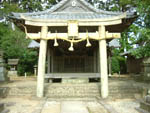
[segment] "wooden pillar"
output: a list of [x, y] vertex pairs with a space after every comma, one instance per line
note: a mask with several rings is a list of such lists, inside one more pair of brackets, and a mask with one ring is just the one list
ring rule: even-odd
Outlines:
[[[99, 43], [99, 48], [100, 62], [100, 68], [101, 82], [101, 94], [102, 98], [107, 98], [108, 96], [108, 77], [107, 62], [107, 51], [106, 40], [104, 39], [105, 40], [100, 40]], [[105, 30], [105, 26], [100, 26], [99, 29], [99, 33], [101, 37], [101, 38], [105, 38], [106, 37]]]
[[54, 50], [50, 49], [51, 59], [51, 66], [50, 64], [51, 68], [51, 73], [55, 72], [54, 71]]
[[97, 69], [98, 73], [102, 73], [100, 71], [100, 56], [99, 52], [100, 54], [99, 49], [98, 47], [97, 52], [97, 63], [98, 61], [97, 65]]
[[112, 73], [111, 67], [111, 63], [112, 65], [111, 60], [111, 56], [109, 54], [108, 58], [108, 61], [109, 65], [108, 63], [109, 72], [109, 76], [111, 76], [111, 71]]
[[42, 38], [46, 38], [47, 37], [48, 27], [47, 26], [43, 26], [41, 29], [41, 39], [40, 44], [39, 57], [38, 66], [38, 70], [37, 85], [37, 97], [43, 97], [44, 95], [44, 82], [45, 68], [46, 58], [47, 44], [47, 40], [42, 39]]
[[46, 48], [48, 49], [47, 54], [47, 66], [48, 64], [47, 69], [47, 73], [50, 73], [50, 69], [51, 65], [50, 67], [51, 63], [51, 57], [50, 52], [50, 48]]
[[96, 51], [95, 49], [94, 51], [94, 56], [93, 61], [94, 69], [94, 73], [98, 72], [97, 71], [97, 59], [96, 54], [97, 56]]

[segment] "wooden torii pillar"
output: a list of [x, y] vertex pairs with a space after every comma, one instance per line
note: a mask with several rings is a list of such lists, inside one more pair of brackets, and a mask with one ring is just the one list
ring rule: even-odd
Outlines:
[[41, 26], [41, 35], [40, 46], [39, 57], [38, 66], [38, 70], [37, 85], [37, 97], [43, 97], [44, 95], [44, 82], [45, 68], [46, 58], [47, 44], [47, 40], [43, 40], [47, 37], [48, 29], [48, 27], [47, 26], [43, 26], [42, 28]]
[[106, 33], [105, 26], [99, 26], [99, 33], [101, 37], [103, 40], [100, 40], [99, 43], [99, 51], [100, 61], [99, 59], [100, 67], [101, 82], [101, 97], [103, 98], [107, 98], [108, 96], [108, 74], [107, 67], [108, 69], [107, 64], [107, 53], [106, 38]]

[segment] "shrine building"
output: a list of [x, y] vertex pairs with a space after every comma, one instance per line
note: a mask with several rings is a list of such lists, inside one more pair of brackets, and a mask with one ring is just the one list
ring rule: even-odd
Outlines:
[[[108, 76], [107, 53], [107, 43], [115, 38], [121, 38], [121, 33], [130, 26], [137, 16], [135, 13], [123, 12], [118, 12], [106, 11], [97, 9], [86, 1], [84, 0], [63, 0], [57, 4], [49, 9], [40, 12], [26, 13], [13, 13], [10, 17], [13, 22], [22, 30], [26, 33], [26, 37], [36, 41], [40, 42], [39, 55], [38, 67], [37, 88], [37, 97], [44, 97], [44, 80], [45, 76], [51, 78], [59, 78], [64, 79], [66, 78], [71, 79], [86, 78], [84, 79], [96, 78], [100, 78], [101, 94], [101, 98], [107, 98], [109, 94], [108, 81]], [[47, 66], [47, 72], [45, 70]]]

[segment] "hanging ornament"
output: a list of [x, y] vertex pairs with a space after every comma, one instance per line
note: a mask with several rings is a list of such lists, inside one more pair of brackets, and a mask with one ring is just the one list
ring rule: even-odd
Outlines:
[[88, 30], [86, 30], [86, 32], [87, 42], [86, 47], [91, 47], [91, 44], [89, 40]]
[[90, 44], [89, 38], [87, 38], [87, 42], [86, 47], [91, 47], [91, 42]]
[[54, 45], [55, 47], [59, 46], [59, 45], [56, 38], [54, 40]]
[[71, 42], [71, 45], [68, 50], [70, 51], [74, 51], [73, 44], [73, 42]]
[[57, 41], [57, 32], [56, 30], [56, 35], [54, 41], [54, 47], [60, 46], [59, 45]]

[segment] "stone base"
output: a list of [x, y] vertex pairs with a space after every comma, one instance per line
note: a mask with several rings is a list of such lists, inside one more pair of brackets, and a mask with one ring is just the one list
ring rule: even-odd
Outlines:
[[70, 79], [66, 78], [63, 78], [62, 81], [62, 83], [88, 83], [89, 81], [89, 79], [87, 78], [82, 78], [84, 79], [80, 78], [68, 78]]
[[140, 103], [140, 108], [146, 111], [150, 112], [150, 104], [143, 101]]

